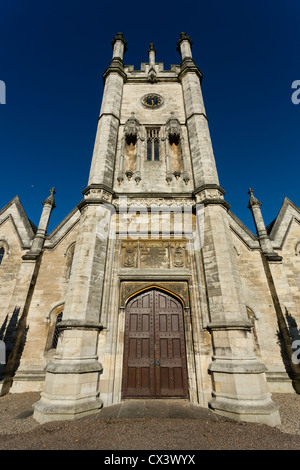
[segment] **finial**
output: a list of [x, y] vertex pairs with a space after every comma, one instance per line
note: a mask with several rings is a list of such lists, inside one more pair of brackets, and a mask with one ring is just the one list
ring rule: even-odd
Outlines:
[[250, 195], [250, 199], [249, 201], [248, 208], [250, 209], [252, 206], [257, 205], [258, 205], [260, 208], [261, 204], [258, 200], [254, 195], [254, 191], [250, 188], [248, 190], [248, 194]]
[[49, 195], [47, 199], [46, 197], [46, 200], [42, 203], [43, 205], [48, 204], [53, 206], [54, 209], [55, 206], [54, 195], [56, 192], [55, 193], [55, 189], [53, 186], [51, 190], [50, 188], [50, 197]]
[[125, 40], [122, 32], [118, 32], [116, 36], [114, 38], [111, 43], [112, 44], [112, 48], [114, 48], [114, 46], [117, 40], [119, 40], [123, 42], [124, 46], [124, 54], [127, 50], [127, 41]]
[[177, 42], [177, 51], [180, 52], [180, 46], [181, 42], [185, 40], [189, 41], [190, 45], [191, 48], [193, 44], [193, 42], [190, 37], [191, 36], [188, 36], [185, 32], [181, 32], [180, 34], [180, 38]]
[[157, 52], [156, 51], [154, 48], [154, 43], [150, 43], [150, 44], [149, 48], [148, 53], [151, 51]]

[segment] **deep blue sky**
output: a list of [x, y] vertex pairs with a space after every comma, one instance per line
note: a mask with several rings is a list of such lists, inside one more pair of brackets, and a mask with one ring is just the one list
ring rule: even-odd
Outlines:
[[300, 79], [299, 55], [300, 33], [300, 4], [298, 0], [225, 0], [166, 2], [67, 0], [0, 0], [1, 16], [0, 45], [0, 79], [6, 83], [6, 105], [0, 105], [0, 134], [1, 180], [0, 207], [4, 207], [14, 196], [18, 195], [29, 218], [37, 225], [42, 209], [41, 202], [47, 197], [52, 186], [56, 187], [56, 205], [49, 228], [50, 232], [79, 202], [87, 183], [103, 89], [102, 76], [112, 57], [111, 41], [117, 32], [122, 31], [129, 46], [123, 62], [139, 68], [141, 62], [147, 62], [149, 43], [153, 42], [157, 52], [156, 59], [169, 68], [171, 64], [180, 64], [180, 57], [175, 47], [181, 31], [185, 31], [193, 40], [193, 58], [203, 73], [203, 93], [221, 185], [226, 191], [226, 199], [231, 205], [231, 210], [254, 232], [252, 217], [247, 207], [249, 186], [255, 189], [255, 195], [261, 200], [266, 225], [275, 218], [286, 196], [300, 207], [299, 163], [300, 137], [300, 107], [291, 103], [292, 82]]

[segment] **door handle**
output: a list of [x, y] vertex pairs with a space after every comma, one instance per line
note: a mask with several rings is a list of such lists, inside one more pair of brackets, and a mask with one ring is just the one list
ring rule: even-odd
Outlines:
[[154, 361], [153, 360], [149, 360], [151, 361], [149, 362], [150, 366], [154, 364]]
[[156, 365], [158, 365], [159, 367], [160, 363], [159, 360], [156, 360]]

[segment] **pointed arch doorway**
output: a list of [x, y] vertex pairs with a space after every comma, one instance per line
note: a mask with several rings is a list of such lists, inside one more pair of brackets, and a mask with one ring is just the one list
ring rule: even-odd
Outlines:
[[125, 313], [125, 332], [123, 366], [122, 398], [188, 398], [188, 383], [184, 331], [183, 310], [181, 302], [166, 292], [153, 288], [140, 293], [128, 301]]

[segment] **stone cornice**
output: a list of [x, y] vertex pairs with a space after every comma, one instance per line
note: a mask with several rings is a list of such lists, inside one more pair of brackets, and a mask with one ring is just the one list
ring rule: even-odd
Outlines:
[[72, 328], [78, 329], [97, 330], [101, 331], [103, 328], [102, 324], [96, 321], [80, 320], [74, 319], [70, 319], [68, 320], [64, 320], [59, 323], [57, 325], [60, 330], [67, 329], [74, 329]]
[[80, 201], [77, 207], [80, 211], [87, 205], [99, 205], [104, 204], [111, 205], [112, 197], [113, 199], [114, 192], [109, 186], [102, 184], [89, 184], [82, 192], [84, 196], [84, 199]]
[[209, 367], [209, 372], [217, 372], [230, 374], [254, 374], [265, 373], [267, 370], [266, 366], [258, 361], [257, 358], [253, 359], [242, 358], [242, 360], [238, 360], [232, 359], [229, 356], [228, 360], [219, 359], [212, 362]]
[[112, 195], [113, 197], [115, 194], [115, 193], [113, 189], [108, 186], [104, 184], [96, 184], [95, 183], [88, 185], [82, 192], [83, 195], [85, 195], [92, 190], [102, 190], [106, 191]]
[[22, 256], [22, 259], [25, 261], [36, 261], [40, 255], [42, 253], [40, 252], [32, 252], [28, 251], [27, 253]]
[[225, 191], [217, 184], [209, 183], [211, 184], [204, 184], [197, 188], [193, 193], [193, 195], [196, 199], [197, 203], [202, 204], [206, 206], [212, 204], [216, 204], [224, 206], [227, 211], [230, 209], [230, 205], [224, 199]]
[[122, 59], [114, 58], [111, 62], [109, 66], [103, 74], [102, 76], [103, 78], [103, 83], [105, 84], [106, 79], [109, 74], [112, 73], [117, 73], [122, 77], [124, 82], [127, 80], [127, 76], [125, 72], [124, 71], [124, 67]]
[[135, 193], [114, 193], [114, 197], [118, 198], [122, 197], [126, 197], [129, 199], [128, 200], [140, 198], [151, 199], [166, 199], [164, 200], [177, 198], [184, 199], [184, 198], [191, 199], [193, 198], [193, 193], [189, 192], [185, 193], [174, 193], [154, 192], [139, 192]]
[[78, 210], [81, 211], [82, 211], [83, 208], [89, 205], [101, 205], [105, 204], [110, 206], [113, 207], [111, 203], [108, 201], [102, 198], [90, 198], [88, 199], [82, 199], [77, 206]]
[[209, 330], [241, 330], [239, 329], [247, 330], [251, 330], [252, 326], [251, 322], [245, 321], [229, 321], [223, 320], [225, 321], [219, 320], [221, 321], [216, 321], [208, 323], [207, 328]]
[[94, 360], [83, 360], [79, 357], [78, 362], [64, 361], [66, 362], [50, 362], [46, 367], [46, 372], [58, 374], [78, 374], [82, 373], [101, 372], [102, 370], [102, 365], [98, 361]]
[[178, 76], [178, 79], [181, 81], [184, 76], [188, 73], [194, 73], [198, 76], [200, 80], [200, 84], [202, 83], [203, 75], [199, 68], [195, 65], [192, 59], [188, 59], [188, 60], [182, 62], [181, 66], [181, 70]]
[[189, 120], [190, 119], [195, 116], [203, 116], [208, 122], [208, 119], [206, 115], [203, 113], [195, 112], [191, 114], [186, 118], [185, 125], [187, 125]]
[[[148, 75], [145, 74], [138, 77], [134, 76], [131, 76], [127, 75], [126, 82], [127, 83], [145, 83], [149, 84], [149, 80]], [[156, 83], [162, 82], [163, 83], [170, 82], [174, 82], [178, 83], [179, 80], [177, 75], [174, 74], [174, 76], [161, 76], [157, 75], [156, 78]]]
[[271, 252], [273, 253], [263, 253], [268, 262], [273, 262], [278, 263], [282, 262], [282, 258], [283, 259], [280, 255], [275, 252]]
[[101, 113], [99, 117], [98, 116], [98, 121], [104, 116], [110, 116], [114, 118], [120, 123], [120, 118], [113, 113]]
[[205, 205], [203, 206], [212, 205], [222, 205], [227, 211], [230, 209], [231, 205], [224, 200], [220, 199], [214, 199], [206, 198], [201, 201], [201, 204]]
[[193, 196], [197, 195], [199, 193], [204, 190], [209, 189], [215, 189], [222, 193], [224, 196], [226, 191], [217, 184], [211, 183], [208, 184], [204, 184], [196, 188], [193, 192]]

